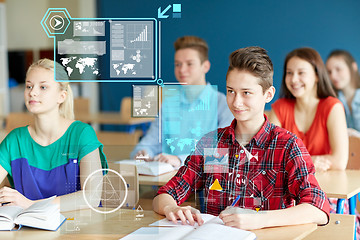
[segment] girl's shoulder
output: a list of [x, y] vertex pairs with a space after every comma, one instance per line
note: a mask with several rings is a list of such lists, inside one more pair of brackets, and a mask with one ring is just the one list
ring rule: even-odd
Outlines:
[[14, 129], [8, 134], [7, 134], [5, 139], [11, 140], [14, 139], [21, 137], [22, 138], [28, 138], [30, 136], [28, 130], [28, 126], [22, 126], [24, 127], [19, 127]]
[[80, 134], [81, 133], [85, 131], [94, 131], [92, 127], [88, 124], [77, 120], [73, 122], [72, 122], [68, 128], [67, 132], [76, 133]]
[[322, 106], [322, 108], [324, 108], [328, 107], [330, 110], [335, 104], [339, 103], [342, 104], [340, 100], [339, 99], [335, 97], [330, 96], [322, 99], [321, 98], [319, 104], [323, 105]]
[[295, 99], [281, 98], [280, 98], [277, 100], [271, 105], [272, 109], [273, 109], [278, 113], [279, 111], [284, 112], [290, 112], [288, 111], [292, 112], [295, 105]]
[[323, 100], [321, 101], [328, 102], [341, 103], [339, 99], [335, 97], [329, 96], [320, 100]]

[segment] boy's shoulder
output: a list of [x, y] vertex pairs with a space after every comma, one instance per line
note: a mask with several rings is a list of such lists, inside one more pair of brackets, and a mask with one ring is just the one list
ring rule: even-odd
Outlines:
[[270, 127], [269, 128], [269, 138], [267, 141], [270, 145], [271, 143], [271, 142], [275, 141], [279, 143], [282, 142], [288, 144], [290, 144], [301, 141], [295, 134], [287, 130], [272, 123], [269, 123]]

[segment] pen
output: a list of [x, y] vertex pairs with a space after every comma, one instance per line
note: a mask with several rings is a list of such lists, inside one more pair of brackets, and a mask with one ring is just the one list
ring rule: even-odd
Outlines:
[[234, 207], [236, 205], [240, 198], [240, 196], [239, 194], [231, 205], [231, 207]]

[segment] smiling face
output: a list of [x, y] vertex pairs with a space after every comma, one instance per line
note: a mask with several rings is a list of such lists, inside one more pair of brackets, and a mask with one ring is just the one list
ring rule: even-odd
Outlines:
[[329, 58], [326, 63], [326, 67], [331, 81], [334, 86], [337, 90], [341, 90], [347, 86], [351, 83], [351, 72], [348, 66], [342, 57], [338, 57], [334, 56], [334, 57]]
[[175, 68], [174, 70], [176, 78], [180, 83], [185, 83], [191, 85], [206, 85], [205, 74], [210, 70], [210, 63], [207, 59], [202, 63], [198, 51], [190, 48], [180, 49], [180, 50], [176, 51], [175, 56]]
[[317, 96], [317, 86], [318, 78], [312, 65], [308, 62], [298, 57], [291, 57], [287, 63], [286, 69], [285, 82], [286, 86], [291, 93], [295, 98], [300, 98], [310, 96]]
[[227, 95], [226, 95], [228, 107], [238, 122], [239, 121], [249, 121], [254, 120], [263, 119], [264, 105], [272, 100], [275, 90], [272, 86], [268, 89], [264, 93], [262, 88], [259, 84], [260, 79], [256, 77], [252, 74], [244, 70], [233, 69], [229, 72], [227, 76]]
[[40, 67], [36, 67], [29, 71], [26, 78], [26, 85], [24, 93], [25, 104], [29, 112], [36, 114], [40, 114], [45, 113], [52, 111], [59, 111], [59, 105], [65, 101], [66, 95], [66, 91], [60, 90], [60, 85], [54, 79], [54, 72]]

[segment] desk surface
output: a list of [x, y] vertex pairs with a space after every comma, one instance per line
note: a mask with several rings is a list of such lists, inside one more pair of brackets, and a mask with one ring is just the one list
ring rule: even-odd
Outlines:
[[360, 170], [347, 170], [343, 171], [339, 170], [338, 171], [332, 170], [331, 171], [321, 172], [316, 173], [316, 177], [321, 187], [327, 195], [328, 197], [335, 198], [339, 198], [348, 199], [360, 192]]
[[[43, 230], [39, 230], [25, 227], [16, 232], [0, 232], [0, 239], [25, 239], [29, 240], [52, 239], [74, 239], [78, 240], [87, 239], [118, 239], [132, 232], [141, 227], [149, 226], [149, 224], [164, 217], [152, 211], [144, 211], [144, 218], [136, 218], [136, 210], [122, 210], [107, 214], [100, 214], [88, 209], [84, 210], [63, 213], [68, 218], [73, 218], [73, 220], [67, 220], [57, 232], [52, 232]], [[304, 224], [304, 225], [270, 228], [252, 231], [257, 235], [257, 240], [275, 239], [279, 240], [284, 239], [302, 239], [312, 232], [317, 228], [316, 224]]]
[[154, 120], [154, 118], [138, 118], [126, 117], [122, 116], [119, 112], [101, 112], [97, 113], [81, 114], [76, 114], [75, 118], [78, 120], [89, 123], [110, 124], [129, 125], [145, 123], [150, 122]]

